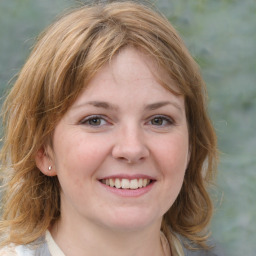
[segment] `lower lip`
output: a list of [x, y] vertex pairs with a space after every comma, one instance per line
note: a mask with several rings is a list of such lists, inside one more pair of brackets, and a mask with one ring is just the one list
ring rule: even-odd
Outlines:
[[155, 182], [151, 182], [150, 184], [145, 187], [140, 188], [136, 189], [118, 189], [114, 187], [111, 187], [100, 182], [101, 185], [107, 190], [119, 196], [126, 197], [139, 197], [149, 192], [152, 188]]

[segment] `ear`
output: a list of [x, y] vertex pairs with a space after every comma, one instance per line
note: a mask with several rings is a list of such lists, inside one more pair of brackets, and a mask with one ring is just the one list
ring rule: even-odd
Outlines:
[[52, 158], [48, 153], [49, 150], [46, 150], [44, 146], [42, 146], [38, 151], [36, 154], [35, 159], [36, 164], [40, 171], [44, 174], [48, 176], [56, 176], [56, 171], [53, 160], [53, 156]]

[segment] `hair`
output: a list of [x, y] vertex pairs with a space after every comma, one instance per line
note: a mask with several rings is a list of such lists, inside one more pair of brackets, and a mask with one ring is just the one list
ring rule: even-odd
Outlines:
[[37, 167], [35, 161], [35, 155], [43, 145], [51, 145], [53, 132], [57, 124], [88, 83], [101, 67], [106, 64], [125, 47], [133, 47], [150, 56], [177, 86], [176, 93], [170, 86], [168, 81], [163, 79], [159, 74], [155, 74], [163, 86], [170, 91], [184, 96], [186, 115], [189, 130], [190, 160], [185, 175], [181, 190], [175, 202], [164, 216], [161, 229], [168, 238], [173, 252], [180, 249], [172, 244], [178, 244], [176, 233], [186, 238], [196, 246], [207, 248], [206, 242], [209, 234], [208, 227], [212, 216], [213, 208], [209, 195], [208, 186], [215, 178], [217, 159], [216, 136], [207, 112], [206, 102], [207, 96], [205, 85], [200, 74], [198, 66], [189, 53], [185, 45], [169, 21], [161, 14], [145, 5], [132, 2], [115, 2], [83, 6], [63, 16], [42, 33], [28, 59], [21, 71], [3, 106], [4, 137], [1, 157], [5, 188], [3, 200], [2, 219], [0, 223], [0, 232], [2, 236], [2, 243], [28, 244], [44, 234], [47, 228], [60, 217], [60, 186], [57, 177], [49, 177], [43, 174]]

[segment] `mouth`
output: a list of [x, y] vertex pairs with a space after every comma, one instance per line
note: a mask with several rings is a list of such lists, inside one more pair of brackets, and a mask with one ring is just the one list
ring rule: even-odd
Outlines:
[[107, 186], [112, 187], [119, 189], [127, 189], [134, 190], [147, 187], [149, 185], [153, 182], [155, 181], [150, 179], [144, 178], [133, 179], [119, 178], [110, 178], [108, 179], [101, 179], [100, 182]]

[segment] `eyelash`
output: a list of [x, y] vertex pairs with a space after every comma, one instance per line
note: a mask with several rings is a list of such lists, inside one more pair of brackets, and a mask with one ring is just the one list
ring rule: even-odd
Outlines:
[[[99, 115], [91, 115], [93, 116], [89, 116], [85, 118], [80, 121], [80, 124], [86, 125], [94, 127], [100, 127], [107, 124], [108, 122], [103, 116]], [[91, 123], [89, 122], [94, 120], [100, 120], [100, 122], [105, 121], [105, 124], [90, 124]]]
[[[156, 115], [156, 116], [151, 117], [149, 121], [151, 124], [152, 125], [162, 127], [170, 126], [175, 124], [174, 120], [171, 118], [167, 116], [160, 115]], [[161, 122], [167, 122], [167, 124], [163, 124], [157, 125], [152, 124], [152, 122], [155, 118], [156, 119], [163, 121]]]
[[[86, 125], [94, 127], [99, 127], [107, 125], [109, 123], [105, 117], [100, 115], [93, 115], [85, 118], [80, 121], [80, 124]], [[160, 115], [157, 115], [150, 117], [149, 121], [145, 124], [147, 124], [159, 127], [164, 127], [174, 125], [175, 123], [173, 119], [167, 116]], [[154, 124], [151, 122], [157, 119], [162, 121], [161, 122], [160, 124]], [[89, 123], [94, 120], [95, 122], [96, 120], [101, 122], [99, 124], [95, 124]], [[103, 121], [106, 123], [102, 124], [102, 122]], [[164, 124], [162, 123], [167, 122]]]

